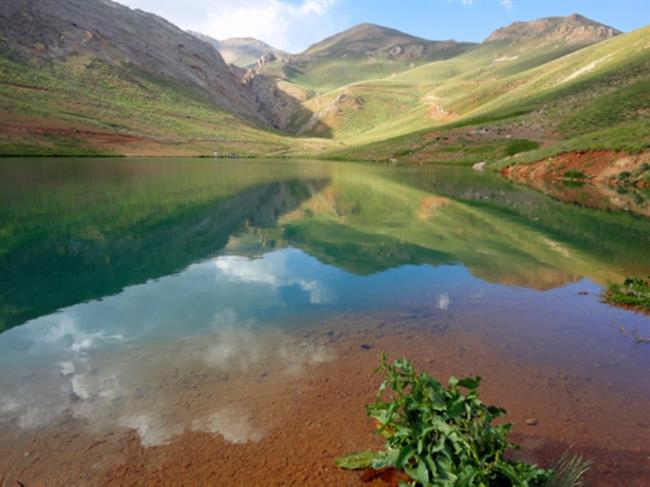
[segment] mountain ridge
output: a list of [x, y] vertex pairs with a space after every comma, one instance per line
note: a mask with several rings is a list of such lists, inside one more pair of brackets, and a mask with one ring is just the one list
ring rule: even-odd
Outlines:
[[198, 32], [190, 31], [191, 34], [208, 43], [218, 50], [221, 55], [227, 63], [236, 65], [245, 68], [255, 64], [260, 58], [273, 56], [274, 58], [285, 58], [290, 55], [286, 52], [278, 49], [258, 39], [251, 37], [236, 37], [219, 40], [205, 34]]
[[[650, 63], [650, 29], [625, 33], [578, 15], [517, 22], [497, 30], [481, 44], [464, 44], [453, 41], [431, 41], [375, 24], [361, 24], [316, 43], [304, 53], [279, 59], [269, 53], [247, 69], [226, 62], [214, 46], [154, 15], [103, 0], [6, 0], [0, 7], [0, 154], [64, 155], [68, 154], [296, 156], [390, 161], [410, 163], [439, 162], [459, 164], [498, 163], [525, 151], [530, 158], [564, 149], [644, 151], [650, 128], [640, 115], [650, 113], [646, 87]], [[234, 41], [265, 48], [255, 40], [246, 38]], [[434, 51], [434, 61], [425, 57]]]
[[144, 76], [151, 76], [163, 82], [171, 82], [209, 100], [215, 106], [244, 118], [250, 123], [284, 131], [287, 119], [295, 111], [302, 110], [299, 103], [282, 91], [273, 89], [275, 81], [260, 75], [255, 83], [244, 83], [242, 72], [229, 66], [218, 51], [201, 39], [180, 29], [161, 17], [108, 0], [4, 0], [0, 7], [0, 50], [23, 62], [52, 64], [76, 59], [80, 69], [86, 69], [98, 62], [108, 66], [120, 76], [136, 79]]
[[458, 42], [454, 40], [431, 40], [409, 34], [393, 28], [371, 23], [360, 23], [311, 45], [298, 55], [314, 55], [343, 44], [352, 44], [352, 48], [342, 49], [351, 53], [357, 49], [362, 53], [372, 49], [390, 55], [397, 55], [401, 52], [390, 51], [396, 47], [402, 47], [412, 45], [424, 47], [438, 45], [442, 43], [449, 45], [456, 44], [473, 45], [469, 42]]
[[354, 82], [375, 78], [381, 78], [412, 67], [434, 61], [451, 58], [471, 49], [476, 44], [451, 40], [440, 41], [423, 39], [392, 28], [363, 22], [311, 45], [303, 52], [290, 56], [275, 69], [275, 73], [308, 89], [323, 92]]
[[514, 22], [509, 25], [495, 30], [483, 42], [488, 43], [500, 41], [520, 41], [528, 39], [533, 39], [550, 41], [560, 40], [573, 45], [588, 45], [621, 34], [619, 30], [575, 13], [568, 16], [545, 17], [528, 21], [520, 21]]

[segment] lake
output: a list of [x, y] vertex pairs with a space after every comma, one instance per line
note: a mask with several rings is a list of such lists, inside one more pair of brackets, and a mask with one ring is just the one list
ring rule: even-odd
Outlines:
[[483, 399], [507, 408], [523, 458], [548, 465], [568, 449], [594, 460], [590, 485], [646, 485], [650, 474], [650, 345], [638, 339], [650, 336], [650, 317], [601, 303], [601, 288], [628, 275], [650, 275], [650, 220], [638, 216], [566, 205], [494, 174], [453, 167], [407, 167], [311, 161], [175, 159], [18, 159], [0, 160], [0, 471], [9, 485], [204, 485], [359, 485], [358, 474], [335, 469], [335, 457], [379, 445], [363, 407], [372, 401], [381, 377], [372, 374], [383, 350], [392, 358], [406, 356], [444, 382], [451, 375], [481, 374]]

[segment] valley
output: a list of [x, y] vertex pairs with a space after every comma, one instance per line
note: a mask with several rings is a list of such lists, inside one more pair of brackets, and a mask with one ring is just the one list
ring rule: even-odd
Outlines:
[[[194, 146], [192, 155], [211, 155], [209, 148], [239, 149], [241, 155], [256, 155], [255, 142], [269, 142], [268, 156], [278, 147], [292, 155], [307, 150], [326, 155], [383, 159], [393, 156], [388, 150], [366, 155], [363, 144], [382, 141], [387, 149], [395, 137], [442, 130], [452, 133], [460, 125], [490, 132], [509, 124], [526, 125], [531, 138], [553, 141], [554, 128], [544, 126], [545, 116], [531, 124], [526, 114], [551, 110], [569, 96], [578, 105], [587, 86], [611, 83], [612, 72], [623, 66], [630, 72], [618, 73], [618, 83], [610, 97], [621, 96], [624, 88], [641, 90], [648, 56], [648, 29], [622, 35], [617, 31], [582, 17], [552, 18], [502, 28], [479, 45], [449, 41], [427, 41], [390, 29], [366, 23], [320, 42], [298, 55], [287, 55], [271, 48], [249, 67], [230, 65], [211, 46], [159, 19], [115, 4], [96, 2], [94, 15], [73, 24], [62, 24], [64, 16], [74, 16], [80, 4], [72, 0], [65, 0], [57, 21], [48, 18], [34, 19], [39, 28], [19, 32], [13, 19], [47, 12], [32, 6], [32, 13], [15, 0], [3, 4], [2, 112], [25, 117], [24, 125], [46, 118], [76, 130], [89, 124], [108, 132], [150, 140], [154, 144], [185, 147]], [[136, 36], [107, 31], [100, 18], [125, 16], [135, 25], [148, 27]], [[95, 119], [78, 114], [73, 120], [74, 105], [85, 106], [100, 94], [104, 108]], [[119, 155], [121, 150], [97, 147], [90, 130], [76, 138], [80, 149]], [[56, 131], [45, 129], [24, 145], [48, 153], [47, 135], [56, 140]], [[610, 122], [622, 122], [635, 110], [647, 110], [647, 101], [642, 97], [624, 113], [612, 113]], [[575, 127], [570, 119], [564, 123], [565, 132], [590, 131], [599, 127]], [[173, 138], [164, 128], [171, 122], [186, 127]], [[126, 109], [133, 125], [117, 120], [114, 112]], [[243, 133], [235, 141], [228, 129], [235, 121]], [[239, 49], [257, 54], [265, 52], [263, 47], [248, 48], [239, 40]], [[100, 49], [103, 36], [111, 35], [112, 50]], [[148, 46], [151, 57], [139, 56], [137, 43]], [[3, 154], [19, 153], [19, 149], [7, 147], [5, 140]], [[166, 30], [162, 46], [157, 31], [161, 25]], [[53, 39], [62, 28], [65, 33], [58, 42]], [[234, 48], [228, 48], [229, 59], [235, 59]], [[426, 155], [425, 162], [436, 162], [432, 155]]]
[[637, 4], [522, 1], [348, 2], [333, 0], [180, 1], [167, 0], [1, 0], [0, 5], [0, 369], [0, 486], [195, 486], [544, 487], [645, 487], [650, 476], [649, 421], [650, 385], [650, 14]]
[[[303, 53], [292, 55], [251, 39], [236, 39], [220, 44], [213, 39], [187, 33], [158, 18], [108, 2], [97, 2], [72, 25], [62, 19], [79, 14], [80, 0], [65, 0], [51, 19], [36, 0], [31, 8], [17, 0], [2, 5], [0, 30], [5, 33], [0, 41], [0, 153], [4, 155], [38, 155], [302, 157], [415, 164], [475, 164], [481, 162], [494, 169], [540, 161], [563, 154], [608, 150], [644, 162], [650, 141], [650, 26], [627, 34], [577, 15], [519, 22], [498, 30], [480, 44], [446, 41], [429, 41], [370, 23], [359, 25], [311, 46]], [[114, 32], [102, 20], [118, 16], [138, 26], [138, 35]], [[642, 172], [635, 185], [643, 196], [648, 186], [647, 166], [642, 162], [621, 170]], [[33, 28], [20, 31], [15, 19], [31, 17]], [[148, 56], [138, 55], [138, 45], [147, 46]], [[214, 48], [222, 48], [231, 65]], [[111, 49], [103, 48], [110, 35]], [[529, 181], [539, 189], [541, 181]], [[538, 173], [516, 170], [521, 175]]]

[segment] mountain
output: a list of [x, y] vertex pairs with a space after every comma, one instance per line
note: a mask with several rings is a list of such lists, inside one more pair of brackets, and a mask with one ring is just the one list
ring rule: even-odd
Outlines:
[[212, 46], [157, 16], [106, 0], [4, 0], [0, 5], [0, 64], [3, 70], [2, 91], [6, 94], [0, 107], [4, 113], [20, 115], [25, 118], [7, 117], [1, 127], [7, 132], [6, 143], [20, 142], [16, 150], [35, 141], [49, 153], [71, 150], [65, 146], [83, 147], [82, 152], [103, 151], [127, 143], [140, 151], [145, 145], [156, 153], [161, 142], [195, 139], [194, 147], [212, 147], [216, 151], [240, 152], [242, 144], [250, 149], [253, 140], [272, 148], [273, 131], [286, 129], [287, 121], [304, 109], [298, 100], [275, 88], [275, 80], [261, 75], [254, 80], [244, 80], [245, 71], [230, 67]]
[[522, 44], [532, 42], [538, 43], [560, 42], [567, 45], [580, 46], [586, 46], [609, 38], [622, 33], [614, 28], [589, 19], [578, 14], [573, 14], [566, 17], [550, 17], [524, 22], [515, 22], [506, 27], [498, 29], [486, 39], [484, 43], [499, 42], [505, 42]]
[[[565, 18], [541, 19], [525, 23], [521, 22], [495, 32], [486, 41], [450, 58], [427, 63], [384, 78], [357, 82], [326, 93], [304, 103], [313, 115], [309, 122], [320, 121], [319, 131], [326, 125], [335, 138], [353, 145], [361, 145], [451, 122], [500, 93], [496, 93], [494, 87], [499, 83], [499, 90], [509, 90], [512, 85], [499, 82], [550, 62], [583, 47], [576, 41], [597, 43], [616, 31], [586, 19], [572, 20], [574, 16]], [[337, 49], [338, 42], [322, 42], [318, 49]], [[575, 39], [574, 43], [557, 41], [557, 31], [568, 39]], [[315, 133], [308, 123], [303, 126], [304, 133]], [[354, 46], [354, 40], [344, 44]]]
[[[318, 42], [300, 54], [278, 58], [271, 52], [246, 68], [227, 63], [212, 45], [156, 16], [105, 0], [5, 0], [0, 6], [0, 155], [197, 155], [296, 156], [412, 163], [485, 164], [495, 167], [545, 161], [551, 169], [538, 168], [535, 173], [559, 180], [569, 167], [611, 186], [600, 194], [616, 194], [611, 204], [596, 203], [597, 195], [587, 196], [592, 206], [650, 213], [646, 198], [634, 188], [647, 188], [650, 139], [650, 26], [624, 35], [615, 29], [577, 15], [517, 22], [494, 32], [481, 44], [426, 40], [384, 27], [365, 23]], [[535, 171], [512, 170], [505, 174], [519, 180]], [[597, 166], [590, 157], [592, 151], [599, 151]], [[625, 191], [611, 191], [625, 181]], [[245, 45], [260, 46], [254, 41], [246, 40]]]
[[215, 39], [207, 35], [196, 32], [191, 32], [192, 34], [210, 44], [217, 49], [226, 62], [230, 64], [234, 64], [240, 67], [248, 67], [256, 64], [259, 59], [263, 57], [273, 60], [287, 58], [289, 54], [279, 49], [277, 49], [259, 40], [250, 37], [240, 38], [232, 38], [221, 40]]
[[[356, 91], [346, 87], [347, 95], [363, 100], [356, 112], [339, 110], [337, 124], [329, 124], [333, 135], [348, 146], [328, 153], [327, 158], [358, 160], [380, 160], [407, 163], [484, 164], [503, 169], [504, 175], [564, 200], [598, 208], [650, 215], [650, 200], [647, 196], [650, 177], [650, 25], [635, 31], [611, 37], [583, 48], [575, 48], [567, 55], [559, 45], [554, 59], [542, 61], [535, 51], [521, 48], [516, 42], [489, 42], [462, 56], [410, 70], [389, 80], [373, 83]], [[408, 105], [390, 116], [390, 100], [405, 103], [409, 93], [413, 94]], [[369, 96], [381, 89], [392, 92], [383, 105]], [[551, 42], [537, 38], [547, 57], [553, 54]], [[573, 187], [568, 186], [566, 174], [578, 174], [582, 180]], [[365, 116], [362, 112], [371, 104], [374, 110]]]
[[288, 58], [282, 65], [282, 74], [291, 81], [317, 91], [324, 91], [357, 81], [384, 77], [424, 63], [453, 57], [471, 48], [475, 44], [451, 40], [445, 41], [432, 41], [413, 36], [387, 27], [367, 23], [358, 25], [347, 30], [327, 38], [311, 46], [302, 53]]
[[252, 96], [241, 89], [240, 84], [220, 55], [211, 47], [159, 17], [106, 0], [4, 0], [0, 6], [0, 49], [23, 61], [62, 61], [75, 57], [84, 57], [124, 70], [137, 71], [196, 90], [221, 107], [252, 118], [259, 118]]
[[307, 48], [303, 54], [309, 56], [327, 57], [331, 56], [381, 58], [400, 60], [442, 59], [449, 56], [451, 52], [458, 53], [472, 43], [459, 43], [453, 40], [445, 41], [432, 41], [410, 35], [394, 29], [368, 23], [363, 23], [329, 37]]

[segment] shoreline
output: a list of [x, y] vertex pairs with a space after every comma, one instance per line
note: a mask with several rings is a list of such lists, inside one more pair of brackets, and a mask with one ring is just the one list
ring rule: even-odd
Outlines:
[[[315, 362], [294, 371], [254, 367], [221, 377], [208, 377], [199, 370], [183, 372], [163, 380], [172, 408], [166, 414], [183, 420], [219, 408], [242, 413], [224, 418], [230, 429], [220, 423], [211, 432], [187, 430], [160, 444], [144, 446], [136, 431], [125, 427], [102, 429], [70, 415], [57, 424], [31, 430], [4, 431], [0, 452], [0, 466], [7, 474], [6, 479], [31, 484], [64, 485], [203, 485], [216, 482], [225, 485], [384, 485], [380, 483], [362, 484], [358, 473], [336, 469], [333, 459], [345, 453], [380, 446], [363, 407], [372, 400], [381, 377], [372, 374], [382, 350], [392, 358], [407, 356], [418, 366], [444, 381], [450, 376], [483, 375], [482, 400], [509, 410], [505, 420], [514, 423], [513, 438], [524, 447], [516, 455], [548, 467], [567, 450], [584, 455], [595, 463], [585, 480], [589, 486], [640, 486], [650, 473], [650, 450], [647, 445], [647, 404], [650, 399], [650, 391], [639, 391], [634, 399], [608, 388], [609, 378], [596, 369], [589, 376], [523, 357], [517, 348], [500, 346], [482, 331], [428, 317], [410, 318], [379, 314], [375, 316], [345, 315], [334, 321], [292, 331], [294, 338], [323, 346], [331, 359]], [[530, 417], [538, 420], [534, 426], [525, 424]], [[53, 472], [51, 465], [61, 465]]]

